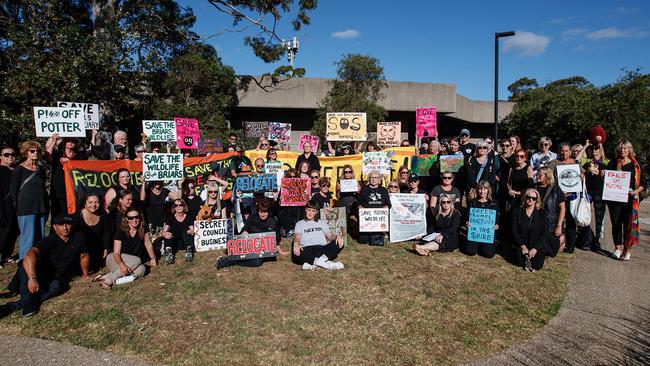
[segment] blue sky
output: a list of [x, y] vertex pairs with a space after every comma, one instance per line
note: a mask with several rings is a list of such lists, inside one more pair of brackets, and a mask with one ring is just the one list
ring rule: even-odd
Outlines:
[[[317, 9], [311, 13], [312, 24], [295, 33], [290, 29], [288, 16], [279, 28], [279, 33], [285, 40], [297, 35], [301, 46], [294, 66], [306, 68], [308, 77], [335, 77], [335, 62], [348, 52], [375, 56], [381, 61], [387, 80], [450, 83], [456, 84], [458, 93], [473, 99], [488, 100], [493, 99], [494, 32], [514, 30], [518, 36], [500, 41], [500, 98], [508, 98], [507, 86], [522, 76], [536, 78], [541, 84], [579, 74], [598, 86], [618, 80], [622, 68], [641, 68], [643, 73], [650, 73], [650, 1], [553, 1], [400, 1], [320, 0]], [[254, 34], [245, 30], [241, 33], [224, 33], [207, 41], [216, 47], [224, 63], [233, 66], [237, 73], [258, 75], [288, 62], [267, 65], [243, 45], [243, 36]], [[194, 30], [202, 36], [218, 33], [230, 27], [232, 23], [203, 0], [180, 0], [181, 5], [191, 7], [198, 17]]]

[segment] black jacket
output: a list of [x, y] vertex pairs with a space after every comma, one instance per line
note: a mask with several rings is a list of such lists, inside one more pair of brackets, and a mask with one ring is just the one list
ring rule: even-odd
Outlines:
[[[467, 188], [471, 189], [476, 187], [478, 181], [487, 180], [495, 193], [496, 191], [496, 182], [497, 168], [495, 162], [495, 158], [493, 154], [488, 154], [485, 162], [485, 166], [482, 172], [480, 171], [481, 167], [481, 163], [474, 157], [469, 158], [466, 164], [467, 176]], [[481, 176], [478, 178], [479, 172], [481, 172]]]
[[513, 245], [518, 248], [524, 245], [529, 249], [535, 248], [538, 251], [545, 251], [547, 248], [548, 237], [549, 233], [547, 217], [543, 209], [535, 209], [530, 219], [526, 214], [524, 207], [517, 207], [513, 210], [512, 219], [512, 227]]

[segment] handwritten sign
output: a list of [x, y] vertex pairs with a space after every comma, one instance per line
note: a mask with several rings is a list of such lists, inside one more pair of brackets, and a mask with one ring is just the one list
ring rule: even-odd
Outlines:
[[424, 194], [410, 194], [390, 193], [391, 204], [390, 215], [390, 242], [397, 242], [409, 240], [424, 236], [427, 232], [426, 213], [426, 199]]
[[416, 108], [416, 138], [426, 137], [430, 137], [437, 136], [437, 115], [435, 106], [430, 108]]
[[194, 244], [197, 252], [220, 249], [226, 248], [229, 236], [232, 236], [232, 225], [230, 219], [214, 219], [210, 221], [194, 221], [194, 228], [195, 232], [194, 239]]
[[440, 165], [440, 169], [441, 173], [450, 172], [454, 173], [458, 172], [460, 168], [464, 165], [464, 156], [461, 154], [456, 154], [454, 155], [443, 155], [439, 156]]
[[364, 152], [362, 155], [362, 175], [367, 176], [370, 172], [374, 171], [378, 171], [382, 176], [386, 176], [390, 174], [391, 165], [391, 161], [388, 156], [387, 152]]
[[240, 260], [244, 260], [258, 258], [266, 258], [278, 256], [278, 249], [276, 239], [276, 233], [272, 232], [265, 232], [263, 233], [247, 234], [234, 236], [227, 241], [227, 255]]
[[150, 142], [163, 142], [176, 141], [176, 123], [172, 120], [143, 120], [142, 123], [143, 128], [143, 132], [147, 137]]
[[234, 188], [235, 192], [250, 193], [254, 193], [277, 192], [278, 188], [277, 181], [277, 174], [250, 174], [248, 175], [242, 175], [237, 177], [236, 179]]
[[244, 134], [246, 138], [253, 138], [258, 139], [262, 137], [266, 138], [268, 136], [269, 126], [269, 122], [244, 122]]
[[84, 115], [82, 108], [47, 107], [34, 107], [35, 131], [37, 137], [49, 137], [57, 133], [61, 137], [86, 137]]
[[145, 153], [143, 156], [143, 174], [145, 181], [154, 181], [179, 180], [183, 178], [183, 154], [157, 153]]
[[305, 142], [309, 142], [311, 144], [313, 151], [316, 151], [319, 146], [319, 137], [306, 134], [301, 134], [299, 144], [299, 150], [302, 151], [304, 150], [304, 144]]
[[176, 126], [177, 141], [177, 145], [179, 149], [198, 149], [198, 142], [200, 137], [199, 124], [197, 119], [183, 118], [173, 118]]
[[363, 208], [359, 207], [359, 232], [384, 232], [388, 231], [389, 219], [389, 208]]
[[310, 199], [311, 195], [311, 183], [309, 178], [283, 178], [281, 182], [281, 206], [305, 206]]
[[320, 219], [325, 221], [330, 229], [331, 232], [335, 234], [340, 234], [344, 239], [345, 244], [347, 245], [347, 224], [346, 207], [332, 207], [330, 208], [324, 208], [320, 209]]
[[354, 179], [342, 179], [339, 181], [340, 187], [340, 192], [344, 193], [347, 192], [358, 192], [358, 182]]
[[377, 122], [377, 145], [384, 147], [390, 147], [399, 146], [401, 142], [401, 122]]
[[99, 105], [90, 103], [68, 102], [62, 102], [60, 101], [56, 103], [58, 107], [71, 108], [81, 108], [83, 112], [85, 129], [87, 130], [92, 129], [100, 129], [100, 118]]
[[629, 198], [629, 191], [632, 174], [632, 172], [612, 170], [604, 170], [604, 183], [602, 199], [608, 201], [623, 202], [627, 203]]
[[479, 208], [470, 208], [469, 217], [469, 225], [467, 235], [467, 240], [475, 242], [490, 244], [494, 244], [494, 236], [495, 232], [494, 227], [496, 223], [496, 210]]
[[557, 173], [558, 185], [564, 193], [582, 192], [582, 184], [580, 168], [578, 164], [570, 164], [566, 165], [557, 165], [556, 169]]
[[222, 140], [217, 138], [200, 138], [198, 142], [198, 153], [203, 154], [224, 153], [224, 144]]
[[367, 130], [366, 113], [358, 113], [339, 112], [335, 113], [326, 113], [326, 139], [329, 141], [367, 141]]
[[284, 175], [284, 171], [282, 169], [282, 163], [278, 161], [274, 162], [269, 162], [265, 163], [264, 172], [268, 174], [272, 174], [276, 175], [278, 187], [279, 186], [281, 185], [281, 179], [282, 179]]
[[291, 123], [269, 122], [268, 139], [279, 142], [286, 142], [290, 140], [291, 136]]
[[431, 167], [437, 162], [437, 155], [418, 155], [412, 157], [411, 162], [411, 172], [420, 176], [429, 176]]

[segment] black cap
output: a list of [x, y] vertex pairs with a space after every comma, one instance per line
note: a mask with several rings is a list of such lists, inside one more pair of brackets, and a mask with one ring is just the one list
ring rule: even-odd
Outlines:
[[116, 144], [116, 145], [113, 146], [115, 152], [121, 153], [125, 153], [126, 149], [125, 146]]
[[412, 172], [409, 176], [408, 180], [411, 181], [417, 181], [419, 180], [419, 176], [417, 174], [413, 173]]
[[56, 215], [52, 222], [53, 224], [57, 225], [61, 225], [67, 223], [72, 224], [73, 220], [71, 216], [67, 214], [61, 213], [57, 215]]

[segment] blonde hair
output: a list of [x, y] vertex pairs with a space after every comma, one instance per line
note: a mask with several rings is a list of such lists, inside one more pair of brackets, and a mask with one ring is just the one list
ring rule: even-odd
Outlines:
[[[633, 147], [633, 146], [630, 141], [626, 140], [621, 140], [617, 145], [615, 150], [616, 154], [616, 157], [619, 158], [621, 157], [622, 148], [624, 147], [628, 148], [630, 158], [635, 158], [635, 153]], [[21, 147], [21, 151], [22, 153], [22, 149]]]
[[543, 174], [547, 177], [548, 185], [555, 185], [555, 178], [553, 172], [549, 167], [545, 166], [544, 167], [540, 167], [538, 170], [538, 176], [541, 172]]
[[444, 216], [442, 213], [442, 206], [441, 204], [442, 198], [446, 198], [450, 200], [451, 201], [450, 206], [450, 212], [448, 216], [450, 216], [456, 211], [454, 199], [451, 195], [446, 193], [442, 193], [439, 197], [438, 208], [436, 218], [440, 216]]
[[530, 191], [536, 194], [537, 198], [535, 205], [536, 210], [537, 209], [541, 209], [542, 207], [542, 198], [538, 190], [537, 190], [533, 188], [528, 188], [522, 196], [522, 207], [525, 207], [526, 199], [526, 197]]
[[475, 196], [478, 198], [478, 192], [479, 188], [486, 188], [488, 191], [487, 197], [486, 197], [488, 201], [491, 201], [492, 199], [492, 189], [490, 183], [486, 180], [480, 180], [482, 181], [478, 182], [475, 190], [476, 192]]

